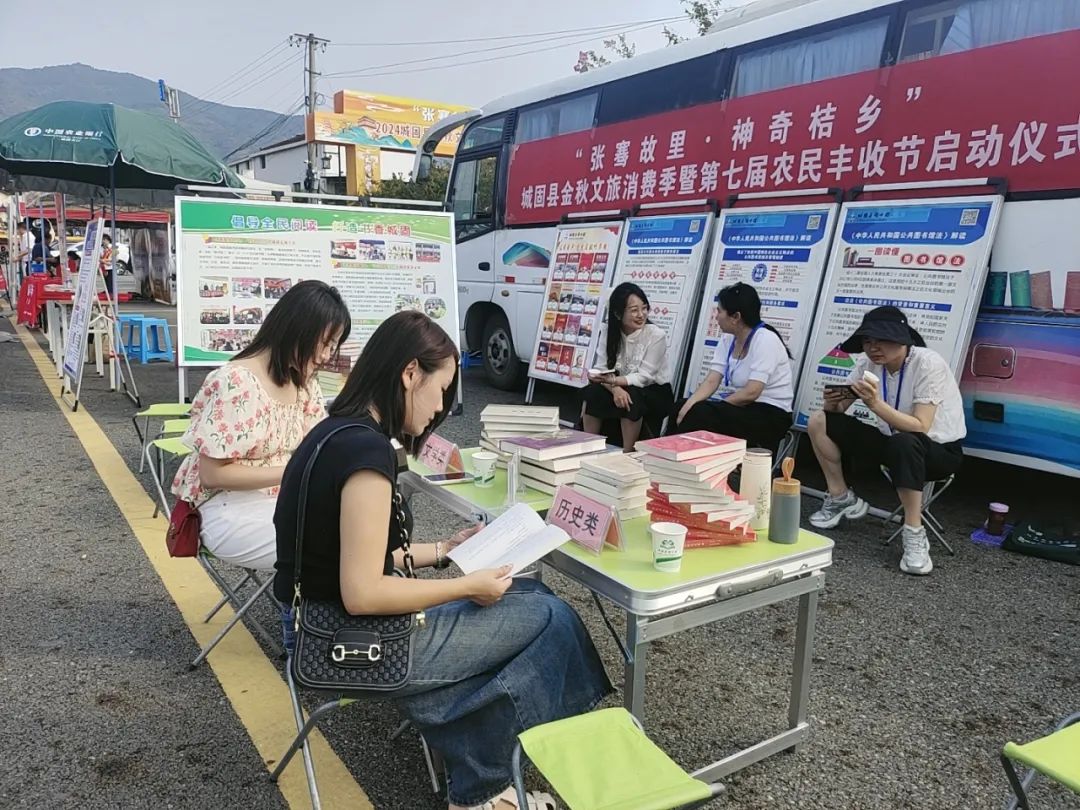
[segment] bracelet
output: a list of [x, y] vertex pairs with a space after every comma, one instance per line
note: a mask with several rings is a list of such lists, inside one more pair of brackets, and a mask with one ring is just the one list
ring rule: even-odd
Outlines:
[[449, 566], [450, 560], [443, 555], [442, 551], [443, 541], [439, 540], [435, 542], [435, 562], [432, 567], [437, 570], [441, 570]]

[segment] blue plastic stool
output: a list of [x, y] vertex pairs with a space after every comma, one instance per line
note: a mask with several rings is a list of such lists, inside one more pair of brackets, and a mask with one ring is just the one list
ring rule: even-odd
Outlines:
[[172, 363], [175, 359], [168, 323], [164, 318], [143, 317], [139, 322], [141, 328], [139, 344], [135, 347], [139, 361], [143, 364], [156, 360], [166, 360]]
[[[129, 356], [134, 356], [141, 345], [142, 340], [141, 325], [146, 316], [144, 314], [129, 313], [118, 316], [118, 332], [123, 341], [123, 348], [117, 347], [117, 353]], [[136, 340], [136, 328], [140, 330]]]

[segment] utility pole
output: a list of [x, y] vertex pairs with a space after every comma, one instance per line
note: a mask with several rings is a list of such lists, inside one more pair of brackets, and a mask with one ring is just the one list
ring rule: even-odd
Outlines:
[[[308, 116], [313, 116], [317, 108], [318, 98], [316, 81], [319, 74], [315, 66], [316, 54], [318, 50], [325, 50], [330, 41], [317, 37], [311, 33], [305, 34], [293, 34], [290, 38], [290, 44], [300, 47], [305, 47], [307, 51], [305, 72], [307, 77], [306, 110]], [[320, 167], [318, 163], [317, 144], [313, 139], [307, 142], [308, 166], [304, 183], [306, 190], [317, 193], [321, 193]]]
[[158, 79], [159, 96], [160, 100], [167, 105], [169, 116], [175, 123], [179, 123], [180, 115], [180, 107], [178, 93], [176, 89], [168, 86], [164, 80]]

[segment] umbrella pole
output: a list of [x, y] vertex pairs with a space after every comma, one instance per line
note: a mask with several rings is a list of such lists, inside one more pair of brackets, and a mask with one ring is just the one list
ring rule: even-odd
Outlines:
[[[129, 353], [123, 343], [122, 330], [120, 326], [117, 292], [117, 274], [116, 270], [118, 249], [116, 230], [117, 213], [116, 198], [115, 161], [110, 167], [111, 238], [112, 240], [110, 285], [112, 289], [106, 291], [107, 302], [114, 319], [109, 333], [114, 336], [116, 351], [111, 352], [110, 365], [110, 379], [112, 391], [116, 389], [117, 377], [123, 386], [124, 392], [139, 408], [141, 403], [130, 364]], [[118, 353], [127, 371], [126, 379], [122, 368], [116, 363]], [[128, 380], [131, 384], [129, 389]]]

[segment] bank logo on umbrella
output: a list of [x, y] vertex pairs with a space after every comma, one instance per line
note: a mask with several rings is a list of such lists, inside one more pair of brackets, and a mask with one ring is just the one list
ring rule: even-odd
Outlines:
[[36, 137], [42, 133], [42, 129], [38, 127], [28, 127], [24, 132], [25, 135], [29, 137]]

